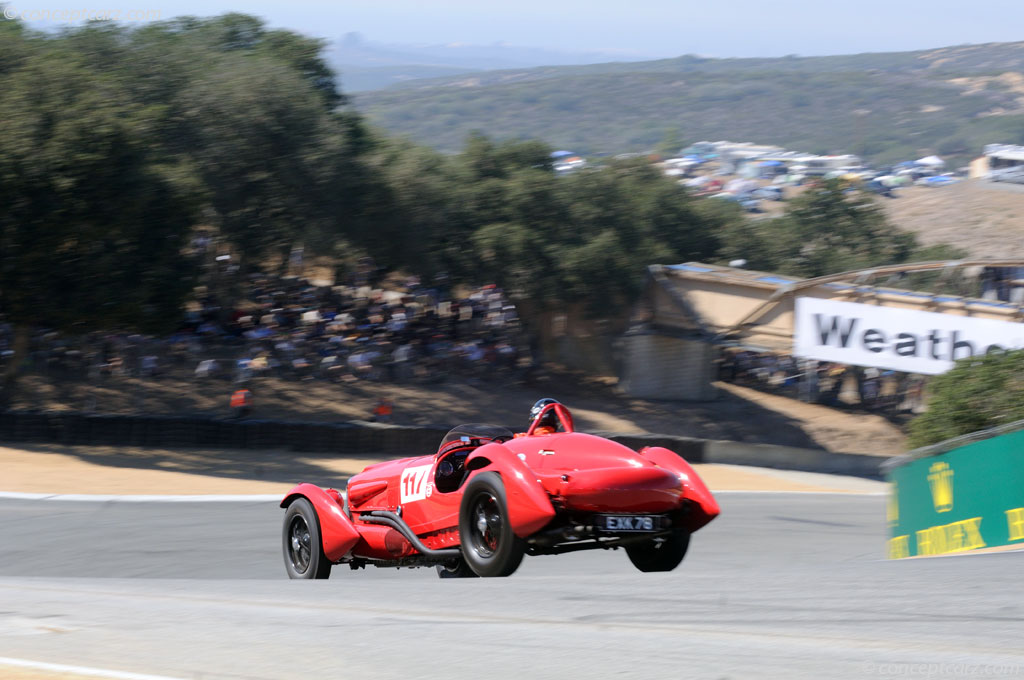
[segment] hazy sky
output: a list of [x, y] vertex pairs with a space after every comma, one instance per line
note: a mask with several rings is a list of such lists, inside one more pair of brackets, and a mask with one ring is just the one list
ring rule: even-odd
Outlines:
[[249, 0], [230, 3], [218, 0], [2, 0], [19, 12], [38, 10], [115, 9], [125, 12], [158, 10], [162, 19], [184, 14], [209, 15], [233, 10], [261, 15], [274, 25], [333, 39], [354, 30], [373, 42], [434, 44], [458, 42], [476, 44], [503, 42], [519, 46], [558, 48], [568, 51], [615, 50], [658, 57], [691, 53], [722, 57], [836, 54], [869, 51], [897, 51], [966, 43], [1024, 40], [1024, 0], [480, 0], [338, 0], [334, 2]]

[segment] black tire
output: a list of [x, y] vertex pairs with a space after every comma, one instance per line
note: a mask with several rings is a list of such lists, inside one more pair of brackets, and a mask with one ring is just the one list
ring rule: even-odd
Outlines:
[[476, 578], [478, 576], [461, 557], [448, 563], [437, 565], [436, 568], [439, 578], [445, 579], [450, 578]]
[[290, 579], [329, 579], [332, 565], [323, 553], [318, 517], [311, 503], [306, 498], [298, 498], [287, 509], [283, 525], [282, 540], [284, 563]]
[[464, 561], [475, 574], [484, 577], [505, 577], [515, 572], [522, 560], [525, 550], [525, 543], [514, 534], [509, 519], [507, 499], [503, 482], [497, 472], [484, 472], [473, 478], [466, 486], [460, 508], [459, 526], [461, 547]]
[[688, 549], [690, 534], [685, 531], [676, 531], [661, 541], [654, 540], [647, 542], [626, 546], [627, 555], [634, 566], [641, 572], [666, 572], [674, 570], [682, 561]]

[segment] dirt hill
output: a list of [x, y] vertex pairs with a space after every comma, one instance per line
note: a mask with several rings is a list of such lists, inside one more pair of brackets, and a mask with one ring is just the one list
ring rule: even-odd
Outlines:
[[972, 256], [1002, 258], [1024, 256], [1024, 185], [996, 183], [978, 179], [969, 180], [943, 187], [911, 187], [899, 190], [899, 198], [883, 200], [882, 204], [893, 223], [901, 228], [917, 233], [921, 241], [926, 244], [945, 242], [968, 250]]

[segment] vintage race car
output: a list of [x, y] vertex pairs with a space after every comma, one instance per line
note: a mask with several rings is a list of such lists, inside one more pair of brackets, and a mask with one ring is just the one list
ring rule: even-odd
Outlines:
[[[543, 407], [525, 434], [515, 435], [506, 428], [490, 425], [462, 425], [448, 432], [435, 454], [374, 464], [349, 480], [346, 492], [303, 483], [291, 490], [280, 504], [286, 510], [283, 527], [283, 554], [288, 577], [295, 579], [328, 578], [333, 564], [348, 564], [353, 570], [368, 565], [383, 567], [435, 566], [442, 577], [508, 576], [517, 569], [525, 555], [551, 555], [581, 550], [624, 548], [631, 562], [643, 572], [671, 571], [683, 560], [692, 534], [720, 514], [717, 502], [687, 461], [665, 447], [646, 447], [637, 452], [608, 439], [574, 431], [571, 413], [557, 401]], [[553, 427], [539, 427], [539, 423], [556, 423]]]

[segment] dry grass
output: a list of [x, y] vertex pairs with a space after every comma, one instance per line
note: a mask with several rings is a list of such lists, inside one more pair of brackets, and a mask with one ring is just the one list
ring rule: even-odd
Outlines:
[[947, 243], [966, 249], [974, 257], [1008, 258], [1024, 256], [1024, 186], [989, 182], [985, 180], [968, 180], [944, 187], [910, 187], [898, 190], [898, 199], [879, 199], [892, 223], [902, 229], [916, 233], [923, 244]]

